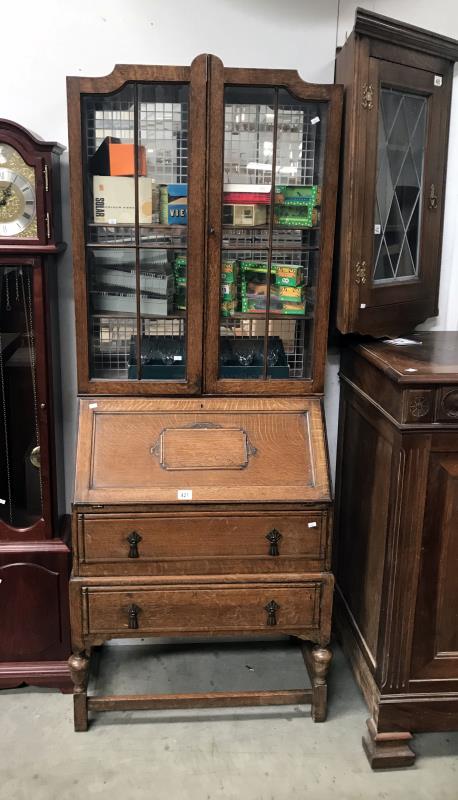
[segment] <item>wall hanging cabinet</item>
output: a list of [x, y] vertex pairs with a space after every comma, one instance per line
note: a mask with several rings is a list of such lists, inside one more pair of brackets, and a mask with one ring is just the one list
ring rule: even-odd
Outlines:
[[86, 730], [89, 710], [186, 705], [291, 702], [291, 692], [112, 698], [86, 696], [90, 648], [114, 636], [287, 633], [317, 645], [303, 650], [312, 678], [312, 691], [298, 690], [296, 700], [311, 701], [316, 720], [324, 719], [333, 577], [329, 570], [330, 490], [322, 400], [337, 178], [342, 88], [307, 84], [293, 71], [228, 69], [214, 56], [201, 55], [188, 67], [119, 66], [106, 78], [68, 78], [71, 181], [80, 404], [73, 528], [74, 555], [71, 594], [76, 730]]
[[59, 425], [60, 401], [57, 389], [59, 360], [56, 309], [56, 255], [62, 249], [59, 210], [60, 191], [59, 158], [63, 148], [55, 143], [43, 142], [14, 123], [0, 119], [0, 618], [0, 688], [29, 683], [71, 689], [67, 660], [70, 650], [68, 588], [70, 553], [64, 535], [61, 441]]
[[377, 337], [399, 335], [437, 313], [451, 92], [454, 63], [458, 57], [457, 41], [358, 8], [354, 29], [336, 58], [336, 81], [345, 85], [345, 104], [340, 211], [340, 245], [336, 251], [337, 328], [343, 333], [358, 333]]

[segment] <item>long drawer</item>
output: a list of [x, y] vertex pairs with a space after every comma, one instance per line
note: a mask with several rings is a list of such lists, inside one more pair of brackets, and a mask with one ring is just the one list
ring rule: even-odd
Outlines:
[[130, 516], [115, 514], [81, 514], [77, 516], [78, 539], [78, 562], [75, 570], [81, 575], [128, 575], [207, 574], [274, 572], [300, 572], [325, 568], [328, 531], [328, 513], [322, 510], [315, 512], [290, 513], [272, 512], [263, 516], [251, 513], [161, 515], [140, 513]]
[[329, 618], [333, 584], [332, 575], [323, 575], [292, 583], [271, 581], [260, 584], [253, 582], [228, 584], [178, 585], [138, 585], [129, 588], [115, 585], [82, 587], [82, 613], [86, 635], [105, 638], [119, 636], [196, 634], [214, 634], [280, 632], [316, 637], [319, 631], [321, 637], [329, 636], [329, 631], [320, 630], [320, 621]]

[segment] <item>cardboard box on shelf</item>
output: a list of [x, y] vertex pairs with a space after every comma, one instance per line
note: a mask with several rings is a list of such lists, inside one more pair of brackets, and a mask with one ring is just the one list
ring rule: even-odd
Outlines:
[[[90, 171], [92, 175], [106, 176], [134, 176], [136, 171], [136, 154], [134, 144], [128, 143], [122, 143], [120, 139], [113, 137], [106, 137], [89, 161]], [[138, 160], [137, 169], [138, 176], [147, 176], [146, 154], [145, 147], [140, 145], [137, 149], [137, 156]]]
[[[135, 181], [134, 177], [104, 176], [94, 175], [93, 180], [93, 204], [94, 222], [107, 225], [122, 224], [135, 224]], [[152, 224], [152, 182], [150, 178], [140, 177], [138, 181], [138, 220], [140, 224]]]
[[178, 225], [176, 224], [187, 225], [188, 201], [188, 185], [184, 183], [182, 184], [164, 184], [160, 186], [160, 200], [159, 219], [161, 224]]
[[266, 205], [248, 204], [223, 204], [223, 223], [238, 226], [253, 226], [266, 224], [267, 220], [267, 209]]

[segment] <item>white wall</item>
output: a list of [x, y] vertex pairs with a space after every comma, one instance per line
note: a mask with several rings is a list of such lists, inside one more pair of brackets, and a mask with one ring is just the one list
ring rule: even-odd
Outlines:
[[[309, 82], [333, 82], [335, 42], [343, 43], [346, 31], [351, 31], [356, 3], [334, 0], [245, 0], [172, 0], [81, 0], [77, 3], [47, 0], [37, 3], [28, 0], [20, 6], [3, 3], [1, 16], [2, 30], [11, 32], [2, 38], [1, 116], [16, 121], [45, 138], [67, 144], [66, 75], [98, 76], [109, 73], [115, 63], [188, 64], [197, 53], [211, 52], [221, 57], [227, 66], [294, 68]], [[76, 393], [74, 316], [69, 208], [68, 153], [63, 157], [63, 211], [64, 233], [70, 248], [59, 263], [59, 300], [65, 435], [67, 503], [71, 500], [74, 453]], [[458, 141], [458, 105], [455, 101], [452, 123], [444, 248], [444, 269], [441, 288], [441, 327], [458, 328], [457, 304], [452, 301], [458, 290], [458, 242], [454, 238], [458, 205], [458, 155], [454, 155]], [[458, 37], [458, 8], [453, 0], [439, 0], [435, 3], [384, 0], [379, 2], [366, 3], [366, 7]], [[331, 353], [328, 364], [326, 408], [331, 457], [334, 462], [338, 401], [337, 356]], [[20, 34], [13, 35], [21, 18]]]

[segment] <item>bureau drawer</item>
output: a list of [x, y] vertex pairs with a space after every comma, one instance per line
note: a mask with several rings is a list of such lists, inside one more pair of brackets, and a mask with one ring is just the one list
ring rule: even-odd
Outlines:
[[78, 519], [79, 546], [81, 574], [195, 574], [236, 572], [289, 571], [301, 572], [320, 567], [325, 561], [328, 528], [326, 511], [295, 513], [281, 513], [262, 516], [254, 514], [183, 514], [174, 516], [139, 514], [134, 516], [108, 515], [80, 515]]
[[86, 587], [82, 589], [87, 629], [86, 633], [93, 636], [177, 635], [201, 633], [209, 634], [218, 633], [288, 632], [309, 635], [320, 628], [321, 608], [325, 609], [323, 616], [330, 619], [330, 612], [332, 593], [332, 576], [328, 575], [321, 578], [290, 584], [270, 582], [264, 585], [243, 582], [232, 586], [215, 584], [203, 586], [143, 586], [129, 589], [118, 587]]

